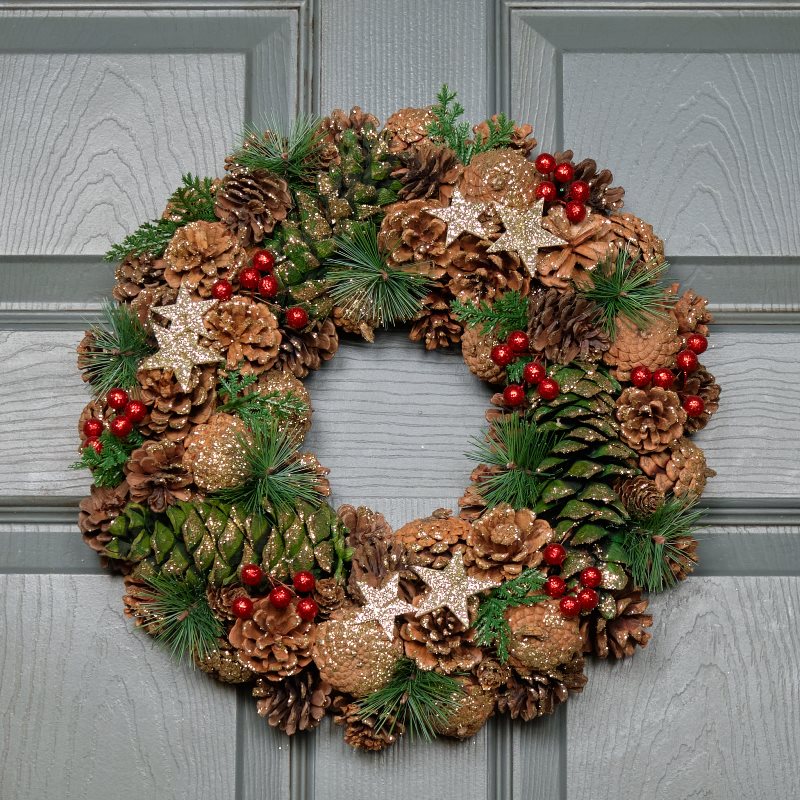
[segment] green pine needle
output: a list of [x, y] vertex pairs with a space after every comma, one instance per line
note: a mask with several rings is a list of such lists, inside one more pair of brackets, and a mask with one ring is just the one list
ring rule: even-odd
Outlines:
[[455, 678], [429, 670], [421, 670], [412, 659], [402, 658], [397, 662], [390, 683], [359, 701], [360, 715], [364, 718], [373, 717], [377, 719], [375, 728], [379, 731], [387, 727], [390, 734], [398, 724], [404, 725], [413, 738], [420, 737], [428, 741], [434, 739], [438, 728], [446, 724], [458, 706], [463, 689]]
[[549, 476], [541, 466], [561, 440], [556, 433], [540, 431], [535, 422], [524, 419], [517, 413], [496, 418], [484, 438], [473, 437], [471, 441], [476, 449], [466, 454], [468, 458], [491, 467], [490, 473], [478, 480], [478, 490], [489, 508], [502, 504], [508, 504], [517, 510], [534, 507]]
[[217, 218], [214, 210], [215, 204], [215, 192], [212, 179], [207, 177], [203, 178], [188, 173], [182, 176], [182, 185], [169, 197], [170, 217], [179, 217], [182, 224], [193, 221], [203, 221], [216, 222]]
[[344, 309], [351, 318], [387, 327], [414, 317], [420, 311], [422, 298], [426, 295], [430, 281], [426, 276], [390, 267], [379, 247], [376, 226], [371, 223], [354, 225], [350, 236], [337, 238], [337, 255], [328, 261], [339, 269], [328, 269], [327, 278], [331, 285], [330, 293], [336, 304]]
[[260, 422], [266, 422], [270, 420], [284, 421], [290, 418], [304, 415], [308, 409], [307, 404], [292, 391], [282, 393], [277, 390], [262, 392], [253, 386], [259, 381], [257, 375], [243, 375], [239, 369], [231, 369], [220, 374], [218, 392], [225, 401], [216, 411], [237, 414], [249, 428]]
[[92, 473], [93, 481], [96, 486], [102, 488], [112, 488], [118, 486], [125, 478], [124, 468], [133, 450], [142, 445], [144, 439], [138, 431], [134, 430], [124, 440], [115, 436], [108, 430], [104, 430], [98, 438], [103, 448], [99, 454], [90, 446], [84, 447], [81, 452], [81, 459], [71, 465], [71, 469], [89, 469]]
[[504, 614], [508, 609], [523, 605], [529, 606], [548, 599], [546, 595], [538, 593], [547, 578], [536, 569], [526, 569], [517, 577], [504, 583], [499, 587], [492, 589], [488, 596], [480, 604], [474, 628], [476, 632], [476, 643], [481, 646], [494, 646], [501, 662], [505, 664], [509, 655], [508, 648], [511, 636], [511, 631]]
[[195, 578], [183, 579], [164, 574], [155, 574], [144, 579], [150, 588], [142, 592], [145, 609], [143, 615], [145, 624], [153, 630], [154, 636], [168, 646], [176, 658], [195, 657], [202, 659], [217, 649], [217, 640], [225, 633], [222, 624], [214, 615], [207, 601], [206, 588], [202, 581]]
[[616, 333], [616, 321], [620, 315], [639, 328], [646, 329], [655, 319], [665, 316], [668, 300], [660, 280], [668, 266], [667, 262], [643, 264], [640, 254], [630, 255], [625, 249], [621, 249], [613, 265], [609, 260], [601, 261], [591, 273], [592, 284], [578, 288], [578, 292], [598, 306], [601, 323], [612, 340]]
[[528, 323], [528, 300], [516, 291], [510, 291], [497, 299], [491, 305], [484, 300], [477, 304], [473, 302], [464, 303], [457, 299], [452, 301], [451, 306], [453, 313], [457, 319], [468, 327], [482, 325], [481, 333], [486, 335], [494, 331], [501, 340], [506, 338], [511, 331], [518, 330], [525, 330]]

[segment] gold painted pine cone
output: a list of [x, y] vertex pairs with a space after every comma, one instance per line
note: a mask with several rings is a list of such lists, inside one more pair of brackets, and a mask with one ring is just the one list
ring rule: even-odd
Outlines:
[[420, 566], [437, 569], [442, 569], [447, 565], [455, 552], [463, 551], [470, 528], [470, 524], [456, 517], [452, 517], [449, 509], [437, 509], [430, 517], [414, 520], [399, 528], [394, 534], [395, 540], [405, 546], [409, 554], [409, 563], [414, 566]]
[[491, 359], [491, 349], [501, 341], [493, 334], [482, 334], [480, 325], [465, 328], [461, 339], [462, 353], [465, 362], [470, 371], [479, 378], [493, 385], [500, 385], [506, 382], [506, 368], [499, 366]]
[[456, 679], [461, 686], [463, 693], [457, 697], [457, 705], [445, 722], [436, 723], [436, 732], [440, 735], [463, 740], [475, 736], [493, 714], [495, 709], [495, 692], [483, 689], [473, 676], [458, 676]]
[[612, 373], [619, 381], [630, 381], [630, 370], [641, 364], [652, 371], [661, 368], [668, 368], [674, 365], [676, 356], [682, 346], [677, 324], [671, 317], [660, 318], [653, 320], [644, 331], [623, 317], [618, 317], [616, 321], [616, 331], [614, 339], [603, 358], [604, 362], [613, 367]]
[[435, 120], [431, 107], [416, 108], [411, 107], [400, 109], [389, 116], [385, 123], [382, 134], [388, 144], [389, 153], [400, 153], [412, 146], [430, 142], [427, 132], [428, 125]]
[[520, 207], [527, 207], [536, 202], [536, 188], [542, 179], [534, 165], [520, 150], [502, 148], [489, 150], [474, 156], [464, 170], [459, 185], [461, 192], [466, 199], [475, 202], [488, 202]]
[[703, 450], [686, 437], [682, 437], [663, 451], [645, 454], [639, 457], [639, 466], [644, 474], [653, 479], [657, 488], [664, 493], [672, 491], [676, 497], [699, 497], [704, 491], [708, 477], [716, 475], [715, 471], [708, 468]]
[[662, 506], [665, 500], [665, 494], [656, 485], [654, 481], [643, 475], [639, 475], [619, 482], [615, 488], [623, 504], [630, 515], [635, 518], [640, 518], [650, 516]]
[[642, 389], [628, 386], [617, 399], [615, 415], [620, 424], [620, 434], [623, 441], [634, 450], [644, 454], [663, 451], [672, 445], [682, 436], [687, 416], [675, 392], [657, 387]]
[[320, 679], [315, 669], [309, 667], [297, 674], [279, 682], [267, 681], [260, 678], [256, 680], [252, 693], [256, 699], [257, 713], [267, 721], [270, 726], [279, 729], [288, 735], [293, 735], [298, 732], [314, 729], [319, 725], [331, 703], [331, 686]]
[[249, 473], [247, 462], [243, 455], [239, 440], [248, 438], [248, 429], [239, 417], [225, 413], [214, 413], [208, 422], [195, 428], [185, 441], [185, 451], [183, 455], [184, 466], [193, 474], [195, 483], [203, 492], [212, 492], [242, 483]]
[[645, 647], [652, 636], [646, 629], [652, 626], [652, 615], [645, 613], [648, 606], [648, 599], [642, 596], [642, 591], [629, 586], [614, 597], [615, 616], [608, 621], [596, 609], [588, 615], [581, 617], [580, 627], [584, 638], [584, 653], [603, 658], [620, 659], [634, 655], [637, 647]]
[[232, 684], [241, 684], [250, 682], [255, 676], [254, 672], [248, 667], [240, 662], [236, 653], [227, 642], [221, 640], [217, 650], [211, 652], [202, 658], [195, 655], [193, 659], [196, 666], [203, 672], [223, 683]]

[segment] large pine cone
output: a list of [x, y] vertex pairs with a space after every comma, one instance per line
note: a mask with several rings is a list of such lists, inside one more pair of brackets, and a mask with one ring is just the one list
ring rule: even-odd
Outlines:
[[514, 673], [500, 690], [497, 697], [497, 708], [500, 713], [506, 713], [513, 719], [520, 719], [526, 722], [540, 716], [552, 714], [561, 703], [566, 701], [571, 693], [581, 693], [588, 679], [584, 672], [584, 658], [576, 658], [556, 677], [538, 672], [527, 674]]
[[[440, 265], [447, 260], [445, 243], [447, 224], [442, 220], [422, 210], [437, 205], [427, 200], [411, 200], [392, 204], [386, 210], [378, 236], [378, 243], [381, 251], [387, 254], [388, 261], [392, 266], [407, 267], [420, 262], [430, 262], [434, 265]], [[440, 277], [442, 270], [433, 270], [431, 277]]]
[[164, 273], [166, 262], [163, 258], [155, 258], [146, 254], [138, 257], [129, 256], [117, 266], [115, 274], [116, 283], [112, 292], [114, 298], [121, 302], [129, 302], [138, 296], [144, 289], [162, 286], [165, 282]]
[[[512, 149], [519, 150], [527, 157], [537, 144], [537, 140], [532, 137], [533, 130], [532, 126], [528, 124], [522, 125], [515, 125], [511, 137], [508, 147]], [[489, 120], [496, 125], [499, 121], [499, 115], [495, 114], [488, 120], [486, 120], [473, 127], [476, 142], [483, 142], [487, 141], [490, 135]]]
[[616, 331], [614, 340], [603, 357], [605, 362], [614, 367], [613, 373], [619, 381], [630, 381], [630, 371], [636, 366], [642, 365], [653, 371], [660, 368], [674, 366], [675, 357], [682, 346], [681, 338], [678, 334], [677, 325], [672, 318], [658, 318], [653, 320], [646, 329], [642, 330], [622, 316], [616, 319]]
[[296, 614], [296, 600], [288, 608], [279, 610], [270, 603], [268, 597], [256, 599], [251, 619], [238, 619], [228, 634], [231, 645], [236, 648], [239, 660], [255, 672], [266, 677], [269, 681], [279, 681], [296, 674], [311, 662], [310, 650], [314, 639], [314, 626], [312, 622], [303, 620]]
[[112, 538], [108, 531], [109, 526], [122, 511], [129, 499], [129, 489], [127, 481], [123, 481], [117, 487], [98, 487], [92, 483], [89, 495], [81, 499], [79, 506], [79, 517], [78, 524], [83, 536], [84, 542], [97, 552], [102, 553], [105, 546]]
[[704, 297], [691, 290], [687, 290], [678, 298], [678, 293], [680, 288], [678, 283], [673, 283], [667, 292], [677, 299], [670, 308], [670, 313], [678, 325], [678, 332], [685, 343], [686, 336], [691, 333], [696, 333], [707, 336], [709, 332], [709, 326], [713, 321], [713, 317], [707, 309], [708, 300]]
[[267, 234], [271, 233], [277, 224], [285, 220], [293, 204], [292, 196], [287, 183], [284, 179], [265, 170], [257, 170], [249, 172], [234, 167], [233, 171], [225, 177], [216, 193], [215, 213], [219, 219], [233, 231], [245, 245], [262, 241]]
[[644, 629], [652, 626], [652, 615], [644, 613], [648, 606], [648, 601], [639, 589], [630, 586], [615, 595], [615, 616], [611, 619], [606, 619], [597, 609], [581, 619], [580, 627], [585, 640], [584, 652], [603, 658], [612, 658], [619, 659], [634, 655], [637, 646], [645, 648], [652, 635]]
[[435, 119], [431, 107], [417, 108], [410, 107], [397, 110], [386, 120], [382, 134], [388, 144], [389, 153], [399, 153], [414, 145], [419, 145], [425, 143], [431, 143], [427, 133], [428, 127]]
[[635, 518], [640, 518], [650, 516], [662, 506], [665, 500], [665, 495], [654, 482], [642, 474], [619, 482], [615, 488], [628, 513]]
[[495, 709], [495, 693], [484, 689], [473, 676], [459, 676], [455, 679], [461, 686], [463, 693], [458, 696], [456, 706], [443, 722], [437, 722], [436, 731], [440, 735], [458, 739], [465, 739], [475, 736], [493, 714]]
[[192, 474], [196, 485], [205, 492], [212, 492], [241, 484], [248, 477], [249, 471], [247, 462], [243, 455], [239, 440], [248, 436], [248, 429], [242, 420], [234, 415], [223, 413], [214, 413], [207, 423], [196, 427], [184, 442], [185, 450], [183, 457], [183, 463]]
[[126, 478], [130, 491], [130, 499], [134, 502], [148, 505], [152, 511], [159, 513], [164, 512], [168, 506], [180, 501], [189, 501], [192, 496], [192, 475], [183, 465], [184, 448], [180, 443], [163, 440], [158, 441], [147, 441], [140, 447], [133, 451], [125, 467]]
[[682, 436], [687, 416], [676, 393], [659, 387], [643, 389], [628, 386], [617, 399], [615, 415], [620, 424], [620, 434], [623, 441], [634, 450], [644, 454], [663, 451], [672, 445]]
[[233, 684], [247, 683], [252, 680], [255, 674], [251, 669], [240, 662], [236, 653], [225, 640], [221, 640], [218, 648], [201, 658], [195, 655], [193, 660], [196, 666], [203, 672], [210, 675], [222, 683]]
[[550, 361], [566, 364], [576, 359], [587, 361], [597, 360], [611, 344], [599, 321], [599, 309], [593, 302], [570, 290], [564, 291], [551, 288], [533, 293], [529, 299], [529, 316], [528, 333], [532, 352], [542, 354]]
[[612, 261], [616, 259], [620, 249], [626, 250], [630, 256], [639, 256], [641, 264], [661, 264], [665, 260], [663, 240], [658, 237], [650, 224], [631, 214], [613, 214], [609, 218], [611, 225], [610, 231], [614, 238], [610, 251]]
[[473, 326], [465, 328], [461, 341], [463, 358], [470, 371], [482, 380], [494, 385], [503, 385], [506, 380], [506, 368], [499, 366], [491, 359], [491, 349], [501, 341], [493, 334], [483, 334], [481, 326]]
[[474, 156], [464, 171], [458, 187], [466, 199], [476, 202], [490, 202], [520, 207], [531, 206], [536, 200], [536, 188], [542, 179], [534, 165], [520, 150], [502, 148], [487, 151]]
[[682, 437], [663, 451], [642, 455], [639, 460], [639, 466], [644, 474], [653, 479], [657, 488], [664, 493], [671, 491], [677, 497], [699, 497], [705, 489], [707, 478], [716, 475], [715, 471], [708, 468], [703, 450], [686, 437]]
[[408, 149], [400, 154], [401, 166], [392, 172], [392, 176], [403, 184], [397, 195], [402, 200], [419, 200], [448, 202], [461, 175], [462, 167], [454, 151], [447, 147], [423, 142], [419, 145]]
[[278, 364], [299, 379], [303, 379], [312, 371], [319, 369], [322, 363], [331, 359], [338, 350], [339, 340], [335, 325], [330, 318], [323, 320], [316, 320], [305, 330], [297, 331], [285, 326], [281, 327], [281, 340], [278, 355]]
[[686, 418], [685, 430], [689, 433], [693, 433], [702, 429], [707, 425], [711, 417], [719, 409], [719, 399], [721, 390], [713, 375], [700, 365], [696, 370], [688, 374], [682, 385], [678, 387], [677, 392], [682, 402], [690, 395], [699, 396], [704, 404], [704, 411], [699, 416]]
[[461, 341], [463, 329], [462, 325], [452, 314], [450, 304], [450, 294], [442, 287], [436, 287], [430, 291], [422, 301], [422, 308], [412, 322], [409, 337], [412, 342], [423, 340], [426, 350], [449, 347]]
[[374, 752], [380, 751], [393, 744], [404, 732], [404, 725], [391, 719], [387, 721], [378, 729], [378, 718], [374, 716], [362, 717], [359, 705], [353, 702], [349, 702], [349, 698], [340, 695], [334, 702], [334, 723], [345, 726], [344, 739], [347, 744], [356, 749], [361, 749]]
[[537, 519], [535, 512], [525, 509], [516, 511], [509, 505], [503, 504], [488, 511], [475, 521], [467, 534], [463, 560], [468, 574], [492, 579], [497, 582], [511, 579], [519, 575], [524, 569], [538, 566], [542, 560], [541, 548], [553, 539], [553, 529], [544, 519]]
[[293, 735], [299, 731], [311, 730], [319, 725], [331, 703], [331, 686], [322, 681], [314, 668], [307, 668], [298, 674], [287, 678], [279, 682], [268, 681], [258, 678], [251, 692], [257, 700], [256, 705], [259, 716], [265, 717], [269, 725], [279, 729], [288, 735]]
[[397, 530], [394, 535], [396, 540], [405, 546], [409, 554], [409, 563], [413, 566], [420, 566], [442, 570], [449, 562], [455, 552], [463, 551], [471, 526], [463, 520], [450, 516], [450, 509], [437, 509], [430, 517], [411, 521]]

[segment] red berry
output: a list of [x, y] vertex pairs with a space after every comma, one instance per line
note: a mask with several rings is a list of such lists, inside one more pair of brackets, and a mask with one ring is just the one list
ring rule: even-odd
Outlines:
[[686, 342], [687, 348], [696, 354], [701, 354], [706, 351], [708, 344], [707, 338], [701, 334], [694, 333], [688, 336]]
[[91, 447], [98, 455], [103, 451], [103, 446], [99, 439], [91, 437], [84, 441], [83, 447]]
[[261, 295], [268, 299], [272, 299], [277, 296], [279, 289], [279, 285], [277, 280], [273, 275], [269, 274], [261, 277], [258, 286], [258, 290]]
[[91, 418], [86, 420], [83, 426], [83, 432], [86, 437], [91, 438], [99, 437], [103, 430], [103, 424], [101, 420], [95, 418]]
[[316, 616], [319, 610], [317, 603], [312, 598], [303, 598], [297, 603], [296, 610], [301, 619], [305, 621], [312, 621]]
[[552, 598], [558, 598], [564, 595], [566, 588], [566, 582], [561, 577], [553, 575], [547, 578], [544, 585], [544, 590], [547, 595]]
[[252, 266], [261, 272], [268, 272], [273, 269], [275, 261], [274, 255], [268, 250], [261, 249], [261, 250], [256, 251], [252, 259]]
[[312, 573], [308, 571], [300, 571], [294, 575], [293, 584], [296, 591], [306, 594], [312, 592], [315, 586], [315, 579]]
[[513, 407], [522, 405], [525, 402], [526, 396], [524, 388], [520, 385], [516, 384], [511, 384], [506, 386], [503, 392], [503, 399], [506, 405]]
[[308, 313], [302, 307], [291, 307], [286, 312], [286, 322], [289, 327], [298, 331], [307, 325], [309, 320]]
[[597, 567], [591, 566], [581, 571], [580, 576], [580, 581], [584, 587], [592, 588], [597, 588], [602, 583], [602, 573]]
[[544, 378], [539, 383], [537, 389], [539, 395], [542, 399], [549, 400], [555, 399], [558, 395], [560, 391], [560, 386], [553, 378]]
[[270, 592], [268, 598], [271, 605], [280, 610], [287, 608], [291, 602], [293, 596], [290, 590], [286, 586], [280, 585], [273, 588]]
[[241, 569], [240, 577], [243, 584], [247, 586], [256, 586], [260, 584], [264, 576], [264, 572], [260, 566], [256, 564], [251, 563], [249, 564], [245, 564]]
[[563, 545], [556, 543], [551, 543], [546, 545], [542, 552], [543, 559], [545, 563], [551, 566], [559, 566], [563, 563], [567, 556], [567, 552]]
[[248, 597], [243, 596], [235, 599], [231, 605], [231, 613], [239, 619], [248, 619], [252, 616], [254, 604], [252, 600]]
[[556, 165], [556, 161], [553, 155], [546, 153], [542, 153], [536, 158], [534, 163], [537, 171], [541, 174], [546, 175], [553, 171]]
[[535, 385], [541, 382], [546, 376], [546, 371], [543, 365], [539, 362], [531, 361], [524, 366], [523, 373], [524, 380], [529, 384]]
[[124, 414], [134, 423], [138, 423], [145, 419], [148, 411], [147, 406], [142, 401], [136, 400], [130, 400], [125, 408]]
[[492, 361], [499, 366], [503, 367], [508, 365], [513, 359], [513, 352], [510, 346], [506, 344], [497, 344], [492, 349], [490, 355]]
[[593, 588], [584, 588], [578, 592], [576, 598], [579, 604], [581, 611], [586, 612], [593, 610], [597, 605], [599, 601], [599, 595]]
[[676, 363], [679, 368], [686, 373], [691, 372], [697, 368], [699, 362], [696, 353], [690, 350], [684, 350], [679, 352], [676, 358]]
[[687, 395], [683, 401], [683, 407], [688, 417], [693, 418], [701, 416], [705, 410], [704, 401], [699, 396], [693, 395]]
[[670, 389], [674, 383], [675, 377], [671, 370], [664, 368], [656, 370], [653, 374], [652, 379], [654, 385], [664, 389]]
[[239, 274], [239, 280], [241, 287], [247, 290], [254, 290], [257, 288], [260, 277], [258, 270], [254, 267], [248, 267], [241, 270]]
[[573, 223], [581, 222], [586, 216], [587, 212], [586, 206], [582, 202], [571, 200], [565, 204], [565, 214], [568, 220]]
[[515, 330], [510, 333], [507, 338], [507, 343], [511, 348], [513, 353], [517, 355], [527, 352], [529, 345], [529, 339], [526, 333], [520, 330]]
[[649, 368], [643, 365], [640, 365], [633, 368], [630, 373], [631, 381], [637, 388], [642, 388], [648, 385], [652, 378], [652, 374]]
[[221, 278], [215, 282], [212, 286], [211, 292], [213, 297], [214, 298], [221, 301], [227, 301], [233, 296], [233, 288], [230, 282]]
[[107, 405], [115, 411], [121, 411], [127, 404], [129, 400], [128, 392], [120, 388], [114, 388], [109, 391], [106, 399]]
[[556, 181], [560, 183], [566, 183], [572, 181], [574, 177], [574, 168], [569, 162], [563, 162], [555, 166], [553, 174]]
[[572, 200], [583, 202], [588, 200], [591, 192], [591, 188], [587, 182], [581, 180], [577, 180], [572, 183], [569, 189], [569, 195]]
[[110, 431], [113, 435], [119, 438], [125, 438], [132, 432], [133, 424], [129, 418], [125, 416], [118, 416], [109, 424]]
[[551, 181], [543, 181], [536, 186], [535, 195], [537, 199], [543, 199], [547, 202], [552, 202], [558, 197], [558, 191], [556, 185]]
[[568, 596], [562, 598], [559, 603], [559, 607], [561, 612], [564, 617], [570, 618], [578, 616], [581, 610], [581, 606], [579, 601], [576, 597]]

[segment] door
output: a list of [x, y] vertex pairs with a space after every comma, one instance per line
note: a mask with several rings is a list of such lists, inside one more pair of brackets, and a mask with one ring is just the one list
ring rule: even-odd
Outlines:
[[[800, 500], [798, 467], [800, 382], [800, 183], [800, 12], [794, 3], [604, 3], [504, 0], [268, 0], [165, 2], [0, 4], [0, 361], [0, 797], [4, 800], [367, 798], [514, 799], [796, 797], [800, 792]], [[706, 361], [723, 387], [723, 407], [699, 439], [718, 475], [705, 496], [709, 509], [699, 571], [681, 589], [653, 600], [653, 641], [629, 663], [590, 665], [588, 688], [551, 718], [526, 725], [495, 722], [468, 743], [404, 744], [377, 756], [352, 752], [326, 724], [314, 735], [287, 740], [256, 715], [252, 700], [175, 664], [121, 618], [121, 582], [103, 571], [76, 531], [77, 502], [88, 489], [87, 475], [67, 468], [75, 458], [76, 421], [87, 396], [75, 367], [74, 348], [114, 279], [101, 254], [143, 220], [155, 216], [183, 172], [216, 175], [243, 122], [268, 110], [322, 112], [358, 104], [383, 119], [396, 108], [429, 103], [443, 81], [457, 90], [475, 122], [500, 109], [533, 126], [541, 145], [607, 163], [626, 190], [628, 207], [663, 235], [675, 275], [711, 298], [718, 323]], [[316, 413], [310, 446], [330, 469], [335, 502], [373, 505], [395, 525], [455, 503], [468, 477], [467, 438], [479, 429], [488, 397], [454, 353], [425, 353], [396, 332], [371, 345], [344, 344], [338, 357], [308, 381]]]

